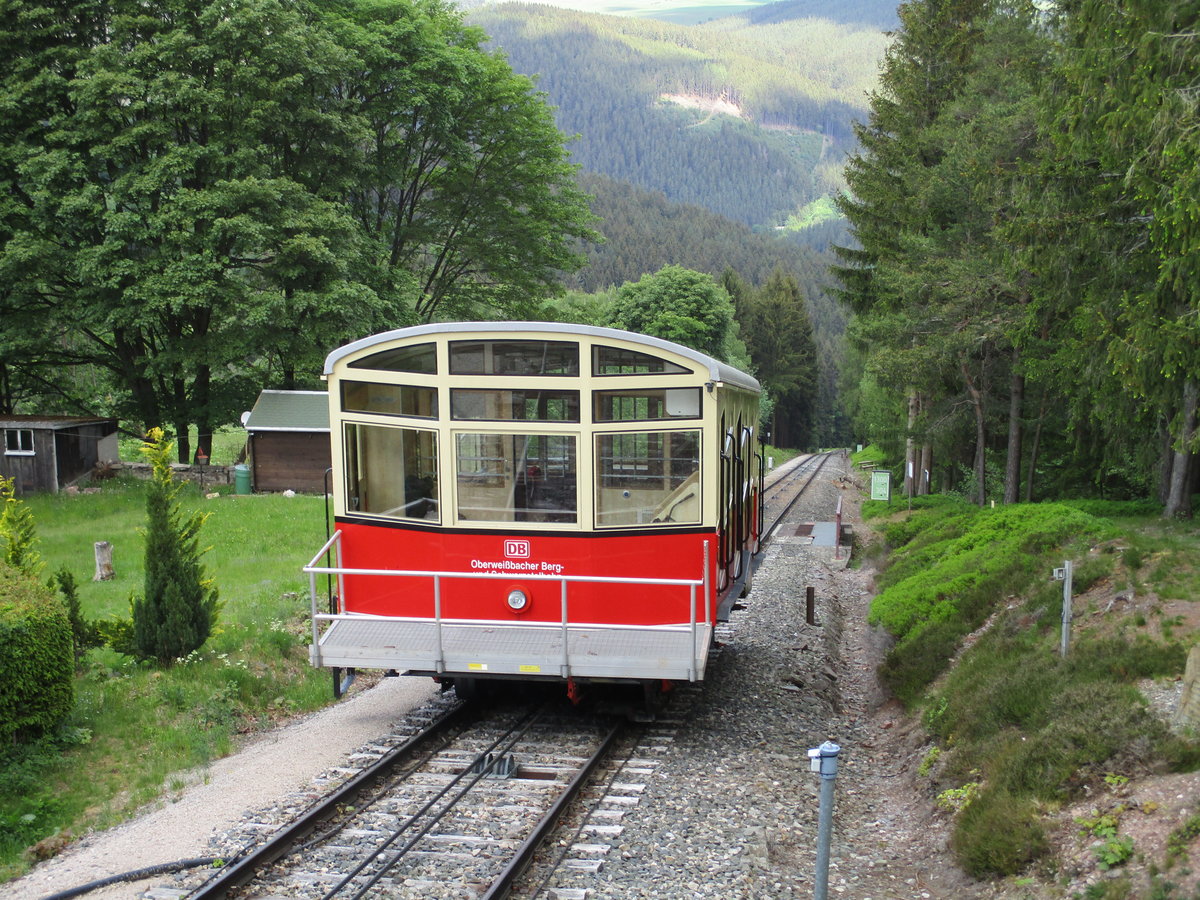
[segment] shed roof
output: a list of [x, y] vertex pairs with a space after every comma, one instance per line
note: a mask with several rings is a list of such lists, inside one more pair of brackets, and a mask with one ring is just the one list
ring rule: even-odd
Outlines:
[[116, 418], [77, 416], [36, 415], [1, 415], [0, 420], [0, 427], [46, 430], [62, 430], [81, 426], [101, 424], [110, 425], [115, 429], [118, 423]]
[[301, 391], [263, 390], [249, 414], [244, 417], [243, 423], [246, 430], [254, 432], [275, 431], [329, 432], [328, 392], [324, 391]]

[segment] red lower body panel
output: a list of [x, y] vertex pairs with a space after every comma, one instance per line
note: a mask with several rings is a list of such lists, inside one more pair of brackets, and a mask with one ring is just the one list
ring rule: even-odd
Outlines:
[[[339, 557], [341, 568], [454, 573], [477, 577], [439, 579], [441, 619], [562, 622], [562, 576], [613, 579], [657, 579], [704, 580], [705, 544], [708, 549], [710, 597], [706, 611], [703, 585], [695, 588], [696, 620], [713, 622], [716, 612], [716, 542], [714, 533], [597, 534], [567, 535], [556, 534], [472, 533], [411, 529], [342, 521]], [[566, 587], [569, 622], [629, 625], [653, 625], [692, 622], [692, 592], [689, 586], [572, 582]], [[387, 616], [430, 618], [435, 616], [434, 581], [430, 576], [344, 575], [341, 599], [342, 612]], [[521, 611], [512, 611], [506, 600], [513, 589], [521, 589], [530, 600]]]

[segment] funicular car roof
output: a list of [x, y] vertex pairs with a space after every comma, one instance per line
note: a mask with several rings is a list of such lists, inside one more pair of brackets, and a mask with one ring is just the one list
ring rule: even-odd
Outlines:
[[436, 323], [402, 328], [365, 337], [335, 350], [325, 360], [324, 375], [331, 375], [337, 362], [371, 347], [398, 340], [451, 333], [503, 334], [532, 332], [573, 337], [587, 336], [594, 338], [625, 341], [670, 352], [689, 359], [707, 369], [711, 380], [757, 392], [762, 389], [757, 379], [734, 367], [688, 347], [656, 337], [605, 327], [565, 323], [543, 322], [457, 322], [453, 323]]

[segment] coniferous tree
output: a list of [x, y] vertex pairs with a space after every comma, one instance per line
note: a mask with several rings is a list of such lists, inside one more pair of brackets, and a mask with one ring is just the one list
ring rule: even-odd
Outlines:
[[810, 443], [818, 388], [818, 362], [812, 327], [805, 308], [804, 299], [794, 276], [778, 269], [760, 290], [752, 291], [738, 310], [738, 321], [752, 359], [757, 376], [775, 402], [772, 412], [771, 439], [777, 446], [804, 447]]
[[28, 576], [36, 576], [42, 567], [41, 557], [34, 547], [37, 541], [36, 528], [31, 510], [15, 496], [15, 479], [0, 477], [0, 559], [16, 570]]
[[1154, 432], [1170, 433], [1170, 452], [1164, 454], [1161, 498], [1168, 516], [1191, 515], [1189, 480], [1200, 439], [1195, 423], [1200, 392], [1200, 333], [1195, 312], [1200, 304], [1200, 155], [1195, 137], [1199, 117], [1195, 96], [1199, 12], [1195, 4], [1180, 1], [1120, 3], [1110, 0], [1071, 0], [1060, 5], [1056, 34], [1061, 45], [1056, 78], [1043, 93], [1045, 131], [1052, 139], [1037, 167], [1019, 237], [1037, 280], [1037, 299], [1046, 314], [1063, 322], [1062, 380], [1072, 388], [1077, 419], [1096, 433], [1112, 455], [1145, 458], [1144, 448], [1159, 445]]
[[199, 512], [183, 515], [177, 496], [182, 485], [174, 480], [170, 465], [172, 446], [159, 428], [153, 428], [141, 450], [153, 466], [153, 475], [147, 495], [147, 515], [144, 594], [133, 599], [132, 608], [134, 646], [139, 656], [167, 665], [201, 647], [211, 634], [219, 613], [218, 592], [202, 567], [198, 533], [207, 517]]

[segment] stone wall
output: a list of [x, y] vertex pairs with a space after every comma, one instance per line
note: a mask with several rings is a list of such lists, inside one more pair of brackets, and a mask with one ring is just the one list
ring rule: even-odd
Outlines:
[[[188, 481], [206, 485], [226, 485], [234, 483], [234, 467], [218, 465], [189, 465], [174, 462], [171, 466], [175, 479], [183, 481]], [[126, 474], [148, 481], [152, 475], [152, 467], [149, 463], [131, 462], [119, 462], [111, 464], [115, 474]]]

